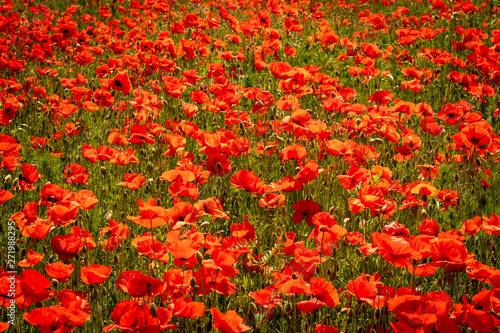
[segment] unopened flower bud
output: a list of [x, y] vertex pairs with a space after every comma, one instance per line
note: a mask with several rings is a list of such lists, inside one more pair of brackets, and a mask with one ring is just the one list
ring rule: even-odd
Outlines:
[[157, 316], [157, 308], [155, 303], [153, 302], [151, 302], [149, 306], [150, 313], [153, 318], [156, 318]]
[[197, 262], [201, 265], [203, 260], [203, 256], [201, 252], [197, 251], [196, 252], [195, 257]]

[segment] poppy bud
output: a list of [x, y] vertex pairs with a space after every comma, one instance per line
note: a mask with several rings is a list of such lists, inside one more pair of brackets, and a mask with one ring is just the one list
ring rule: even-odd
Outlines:
[[196, 252], [195, 257], [197, 262], [201, 265], [203, 260], [203, 254], [201, 252], [197, 251]]
[[276, 307], [278, 311], [280, 314], [284, 314], [284, 309], [281, 303], [278, 303]]
[[492, 245], [491, 240], [490, 238], [487, 238], [486, 243], [488, 250], [490, 250]]
[[426, 210], [424, 209], [422, 209], [421, 212], [422, 217], [427, 218], [428, 215]]
[[356, 254], [361, 257], [362, 255], [363, 257], [363, 254], [361, 250], [359, 249], [361, 248], [356, 248]]
[[55, 286], [53, 287], [57, 289], [58, 287], [59, 281], [56, 279], [52, 279], [52, 285]]
[[117, 264], [119, 263], [119, 260], [117, 254], [115, 254], [113, 258], [114, 263]]
[[8, 176], [5, 176], [3, 183], [4, 185], [12, 178], [10, 174], [6, 175]]
[[364, 132], [361, 132], [360, 136], [359, 134], [359, 139], [363, 141], [366, 140], [366, 136]]
[[291, 303], [287, 302], [285, 305], [285, 309], [284, 307], [286, 313], [289, 314], [292, 312], [293, 308]]
[[282, 206], [281, 209], [281, 213], [282, 217], [286, 217], [287, 213], [286, 207], [284, 206]]
[[157, 308], [155, 303], [153, 302], [151, 302], [149, 306], [150, 313], [153, 318], [156, 318], [157, 316]]
[[105, 289], [103, 288], [101, 292], [103, 296], [106, 296], [107, 294], [107, 289]]
[[99, 296], [99, 292], [96, 286], [92, 291], [92, 298], [97, 300], [98, 296]]
[[209, 332], [212, 330], [212, 323], [213, 322], [209, 321], [206, 326], [206, 330], [204, 331]]
[[196, 284], [196, 280], [193, 276], [193, 279], [192, 277], [190, 281], [190, 285], [193, 289]]
[[193, 293], [196, 294], [197, 294], [200, 288], [200, 286], [199, 285], [195, 285], [193, 288]]
[[210, 224], [210, 222], [206, 221], [205, 221], [200, 224], [200, 228], [204, 228], [209, 226]]
[[152, 151], [153, 154], [156, 154], [157, 151], [155, 147], [153, 147], [151, 151]]
[[116, 252], [119, 253], [122, 251], [122, 245], [120, 244], [118, 244], [115, 249]]
[[286, 233], [283, 233], [281, 237], [282, 241], [286, 243], [287, 241], [287, 237]]
[[331, 268], [328, 268], [327, 270], [327, 274], [328, 276], [332, 275], [333, 272], [332, 272]]
[[321, 267], [320, 266], [316, 266], [316, 270], [315, 268], [316, 274], [321, 275]]
[[244, 285], [241, 285], [240, 288], [242, 294], [246, 294], [247, 293], [246, 288]]
[[250, 312], [254, 313], [258, 312], [258, 310], [256, 304], [253, 302], [251, 302], [249, 308]]
[[332, 282], [336, 281], [337, 275], [337, 271], [334, 271], [330, 276], [329, 274], [329, 278], [331, 282]]
[[352, 220], [349, 218], [345, 218], [343, 221], [343, 225], [345, 226]]
[[294, 272], [292, 275], [292, 279], [296, 280], [297, 278], [298, 280], [298, 275]]

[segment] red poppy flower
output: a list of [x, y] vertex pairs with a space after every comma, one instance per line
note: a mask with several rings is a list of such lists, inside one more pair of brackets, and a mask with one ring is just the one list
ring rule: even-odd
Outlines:
[[120, 273], [117, 278], [116, 286], [117, 288], [133, 297], [138, 297], [151, 296], [158, 295], [165, 291], [165, 282], [158, 279], [152, 278], [137, 271], [125, 271]]
[[339, 332], [337, 328], [333, 326], [322, 324], [317, 324], [315, 327], [314, 333], [337, 333]]
[[128, 239], [130, 231], [129, 227], [123, 223], [120, 223], [110, 218], [109, 225], [101, 229], [100, 233], [101, 237], [109, 234], [109, 238], [103, 239], [104, 249], [107, 251], [111, 251], [115, 249], [118, 245], [122, 243], [122, 240]]
[[270, 210], [272, 210], [278, 207], [282, 207], [285, 203], [285, 197], [283, 194], [271, 193], [266, 193], [268, 194], [264, 194], [264, 198], [260, 199], [258, 203], [260, 207], [266, 207]]
[[197, 294], [200, 295], [207, 295], [212, 291], [227, 296], [236, 294], [236, 286], [226, 277], [222, 274], [219, 274], [219, 270], [211, 268], [207, 268], [203, 266], [203, 267], [194, 273], [194, 277], [198, 286], [201, 286]]
[[335, 243], [347, 234], [347, 229], [342, 227], [337, 224], [335, 219], [329, 214], [325, 212], [319, 212], [314, 214], [312, 218], [312, 224], [316, 226], [311, 232], [307, 240], [316, 239], [316, 244], [322, 243], [328, 244]]
[[298, 302], [297, 305], [298, 310], [304, 313], [310, 313], [326, 305], [327, 304], [317, 299], [311, 299], [313, 300], [309, 300]]
[[249, 297], [253, 299], [256, 305], [260, 305], [265, 309], [272, 309], [278, 304], [282, 303], [283, 301], [279, 296], [274, 287], [270, 286], [271, 287], [254, 292], [253, 291], [249, 293]]
[[323, 302], [330, 307], [336, 307], [339, 303], [339, 296], [337, 291], [334, 286], [324, 279], [319, 277], [315, 277], [310, 280], [310, 290], [313, 295], [319, 300]]
[[51, 298], [53, 294], [49, 289], [51, 285], [49, 280], [45, 276], [39, 272], [35, 270], [29, 269], [25, 269], [22, 274], [20, 284], [22, 292], [18, 295], [16, 295], [16, 303], [19, 308], [22, 309], [28, 308], [31, 304], [40, 302]]
[[100, 284], [104, 282], [108, 278], [112, 271], [112, 267], [100, 265], [94, 264], [96, 265], [89, 265], [81, 268], [81, 280], [86, 284]]
[[143, 175], [137, 174], [125, 173], [124, 180], [124, 181], [117, 184], [117, 185], [126, 187], [133, 190], [136, 190], [142, 187], [143, 184], [146, 183], [146, 179]]
[[205, 314], [205, 304], [197, 302], [192, 302], [190, 298], [185, 299], [179, 298], [173, 298], [174, 309], [175, 309], [174, 315], [180, 317], [185, 317], [193, 319], [200, 317]]
[[27, 163], [23, 163], [22, 166], [21, 178], [19, 182], [18, 187], [23, 191], [29, 190], [33, 190], [34, 188], [33, 184], [41, 177], [38, 172], [37, 168], [32, 165]]
[[20, 261], [17, 265], [21, 267], [29, 267], [33, 266], [37, 264], [43, 259], [45, 255], [36, 252], [31, 249], [28, 249], [27, 259], [24, 259]]
[[422, 222], [418, 228], [419, 232], [422, 234], [433, 236], [437, 236], [439, 232], [440, 228], [436, 221], [433, 219], [429, 218], [425, 218]]
[[267, 187], [264, 181], [261, 181], [257, 175], [251, 171], [245, 170], [240, 170], [234, 174], [233, 174], [230, 180], [232, 186], [236, 188], [241, 188], [246, 190], [254, 194], [262, 194], [267, 191]]
[[115, 77], [111, 79], [111, 84], [110, 88], [114, 90], [120, 91], [125, 95], [129, 94], [132, 89], [132, 86], [129, 78], [126, 71], [122, 71], [117, 73]]
[[90, 320], [90, 315], [88, 315], [82, 311], [67, 308], [59, 305], [37, 308], [23, 314], [23, 318], [29, 323], [40, 329], [40, 332], [70, 332], [76, 327], [82, 326], [86, 321]]
[[53, 184], [47, 184], [42, 187], [40, 195], [41, 197], [39, 204], [45, 206], [50, 206], [54, 203], [68, 199], [71, 199], [73, 194], [70, 189], [62, 189], [59, 185]]
[[446, 272], [457, 272], [465, 270], [469, 261], [468, 258], [468, 252], [463, 243], [457, 240], [449, 239], [439, 239], [432, 244], [432, 258], [433, 264], [440, 267], [444, 267]]
[[383, 284], [379, 280], [382, 276], [378, 274], [372, 275], [368, 278], [367, 274], [363, 274], [354, 280], [350, 280], [347, 285], [346, 289], [348, 293], [354, 296], [360, 301], [364, 302], [375, 308], [382, 308], [386, 303], [386, 297], [383, 288]]
[[221, 177], [231, 172], [231, 163], [229, 159], [226, 155], [222, 154], [215, 154], [209, 156], [205, 164], [205, 168], [209, 171], [210, 171], [210, 176], [214, 176], [215, 175], [219, 177]]
[[46, 264], [45, 266], [45, 270], [49, 277], [50, 277], [57, 280], [61, 283], [64, 283], [68, 281], [72, 274], [74, 270], [74, 265], [75, 264], [71, 263], [67, 265], [62, 262], [56, 262], [52, 264]]
[[187, 268], [193, 268], [197, 265], [197, 261], [195, 255], [200, 245], [193, 241], [194, 240], [187, 239], [183, 240], [177, 240], [170, 244], [169, 250], [175, 258], [174, 263], [177, 267], [184, 266]]
[[155, 316], [153, 317], [150, 304], [148, 303], [141, 307], [136, 301], [130, 300], [125, 300], [117, 303], [111, 314], [114, 323], [103, 328], [103, 331], [108, 332], [116, 328], [123, 332], [160, 332], [165, 330], [176, 329], [178, 325], [170, 324], [173, 314], [174, 305], [170, 304], [167, 308], [157, 306]]
[[387, 90], [382, 90], [384, 91], [378, 91], [373, 94], [369, 97], [369, 101], [372, 103], [380, 104], [385, 105], [392, 101], [394, 94], [391, 94], [391, 92]]
[[81, 238], [75, 234], [66, 235], [54, 236], [51, 240], [51, 246], [53, 251], [59, 256], [60, 260], [64, 260], [71, 259], [76, 256], [77, 253], [79, 253], [84, 244]]
[[14, 197], [14, 196], [10, 191], [6, 190], [0, 189], [0, 205], [2, 205], [6, 202]]
[[76, 202], [67, 200], [68, 201], [63, 201], [59, 202], [53, 206], [48, 209], [47, 215], [50, 221], [57, 225], [66, 226], [74, 222], [74, 218], [78, 215], [78, 206]]
[[299, 145], [289, 145], [287, 146], [281, 150], [280, 155], [281, 158], [283, 163], [289, 161], [289, 160], [294, 159], [301, 163], [303, 159], [307, 157], [307, 151], [303, 146]]
[[66, 166], [64, 170], [64, 174], [66, 178], [66, 184], [71, 184], [73, 183], [78, 184], [82, 184], [82, 185], [87, 183], [89, 179], [89, 171], [83, 166], [76, 163], [71, 164], [67, 165]]
[[199, 192], [198, 187], [196, 184], [186, 183], [179, 181], [175, 181], [168, 187], [168, 191], [174, 198], [187, 197], [193, 200], [197, 199], [200, 193]]
[[223, 277], [231, 277], [236, 276], [239, 272], [239, 270], [233, 266], [237, 261], [237, 257], [233, 253], [228, 250], [218, 249], [214, 249], [211, 254], [213, 259], [206, 259], [202, 261], [203, 268], [213, 269], [216, 272]]
[[163, 263], [169, 262], [168, 248], [161, 242], [157, 240], [148, 232], [141, 236], [136, 237], [132, 240], [132, 244], [137, 250], [140, 255], [146, 255], [152, 259], [156, 259]]
[[321, 205], [316, 202], [312, 200], [302, 200], [295, 203], [292, 207], [295, 211], [294, 215], [292, 217], [292, 222], [297, 224], [302, 222], [305, 218], [307, 225], [313, 225], [312, 219], [315, 214], [321, 211]]
[[167, 214], [167, 210], [164, 208], [156, 205], [155, 199], [150, 198], [146, 204], [142, 199], [138, 199], [138, 201], [140, 216], [127, 216], [127, 220], [128, 219], [144, 227], [149, 228], [154, 228], [159, 226], [168, 224], [170, 220]]
[[198, 209], [194, 206], [187, 202], [177, 202], [172, 208], [168, 210], [167, 215], [170, 219], [169, 221], [172, 223], [172, 228], [177, 229], [187, 224], [191, 224], [197, 221], [199, 217]]
[[243, 324], [243, 318], [237, 315], [236, 311], [230, 310], [224, 314], [220, 312], [213, 306], [210, 311], [213, 317], [214, 321], [213, 327], [218, 330], [222, 331], [224, 333], [239, 333], [247, 331], [252, 328]]
[[85, 210], [89, 210], [93, 208], [99, 202], [93, 192], [89, 190], [80, 190], [79, 192], [74, 195], [74, 200], [78, 203], [80, 208]]

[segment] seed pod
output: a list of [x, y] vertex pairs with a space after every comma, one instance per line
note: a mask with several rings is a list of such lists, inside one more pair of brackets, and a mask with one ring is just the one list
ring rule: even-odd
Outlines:
[[282, 217], [286, 217], [287, 213], [286, 207], [284, 206], [282, 206], [281, 209], [281, 213]]
[[285, 309], [284, 307], [286, 313], [289, 314], [292, 312], [293, 308], [291, 303], [289, 302], [288, 301], [285, 305]]
[[282, 241], [286, 243], [287, 241], [287, 237], [286, 233], [283, 233], [281, 237]]
[[201, 264], [203, 260], [203, 254], [201, 252], [197, 251], [196, 252], [195, 257], [197, 262], [201, 265]]
[[156, 318], [157, 316], [157, 308], [155, 303], [153, 302], [151, 302], [149, 307], [150, 313], [153, 318]]

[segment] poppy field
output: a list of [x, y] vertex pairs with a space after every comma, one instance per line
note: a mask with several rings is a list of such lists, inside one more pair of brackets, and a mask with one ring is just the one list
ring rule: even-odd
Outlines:
[[0, 4], [0, 278], [0, 332], [245, 332], [409, 332], [499, 332], [500, 323], [500, 140], [499, 134], [500, 113], [500, 8], [491, 1], [420, 0], [416, 1], [202, 0], [103, 0], [19, 1], [3, 0]]

